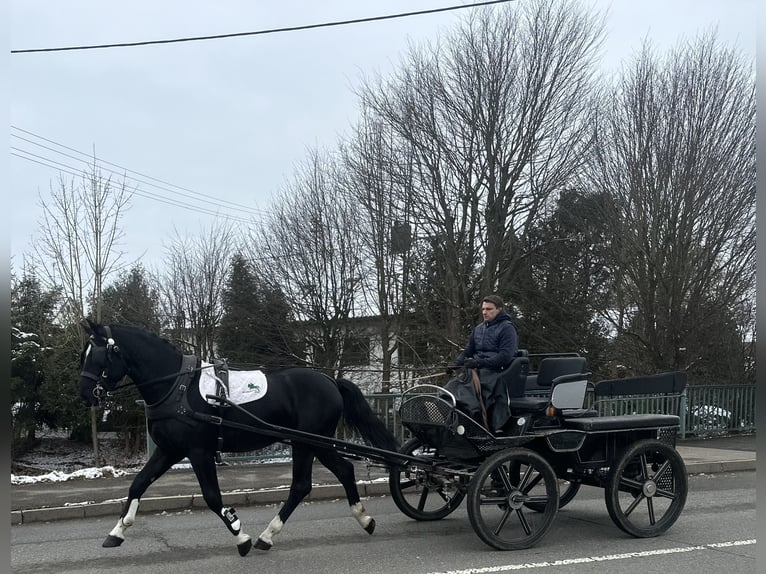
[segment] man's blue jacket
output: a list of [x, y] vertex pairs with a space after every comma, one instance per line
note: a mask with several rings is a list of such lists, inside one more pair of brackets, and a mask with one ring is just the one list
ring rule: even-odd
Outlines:
[[458, 356], [455, 361], [455, 366], [462, 366], [466, 359], [473, 358], [477, 360], [479, 368], [485, 368], [499, 371], [508, 367], [511, 363], [518, 349], [518, 335], [515, 327], [505, 310], [501, 310], [493, 321], [479, 323], [474, 329], [465, 348]]

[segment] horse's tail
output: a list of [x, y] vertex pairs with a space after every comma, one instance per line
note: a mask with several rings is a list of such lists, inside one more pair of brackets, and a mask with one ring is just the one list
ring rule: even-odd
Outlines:
[[343, 399], [344, 407], [344, 419], [360, 433], [363, 439], [374, 447], [386, 450], [398, 452], [399, 448], [399, 443], [394, 435], [374, 412], [359, 388], [349, 380], [340, 378], [336, 382]]

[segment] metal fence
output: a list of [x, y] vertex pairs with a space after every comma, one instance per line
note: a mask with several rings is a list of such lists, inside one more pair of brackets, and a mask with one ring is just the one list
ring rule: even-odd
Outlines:
[[[600, 415], [649, 414], [676, 414], [681, 417], [679, 433], [680, 437], [696, 436], [700, 437], [738, 432], [755, 432], [755, 385], [689, 385], [681, 395], [633, 395], [629, 397], [616, 397], [600, 401], [597, 407]], [[409, 437], [398, 418], [398, 410], [401, 394], [366, 394], [367, 398], [374, 410], [401, 441]], [[339, 436], [352, 440], [356, 439], [352, 431], [344, 428]], [[585, 406], [590, 408], [593, 404], [592, 391], [586, 394]], [[538, 396], [546, 397], [545, 393]]]
[[[740, 432], [755, 432], [755, 385], [689, 385], [680, 396], [634, 395], [627, 397], [615, 397], [599, 402], [597, 408], [600, 415], [647, 414], [677, 414], [681, 416], [679, 438], [716, 436]], [[365, 395], [373, 410], [402, 443], [410, 437], [399, 418], [400, 393], [372, 393]], [[280, 442], [269, 447], [252, 453], [223, 453], [223, 459], [228, 462], [272, 460], [276, 458], [290, 458], [290, 448]], [[342, 424], [336, 436], [340, 439], [356, 442], [363, 441], [353, 430]], [[147, 433], [147, 457], [154, 451], [154, 445]], [[592, 396], [589, 392], [585, 400], [588, 407], [594, 405]]]

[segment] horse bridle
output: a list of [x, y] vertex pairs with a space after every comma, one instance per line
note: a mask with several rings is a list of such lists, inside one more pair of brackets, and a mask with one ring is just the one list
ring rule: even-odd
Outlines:
[[[99, 375], [82, 370], [80, 376], [96, 381], [96, 384], [93, 390], [93, 396], [100, 405], [102, 398], [111, 396], [116, 392], [131, 386], [140, 387], [175, 378], [185, 373], [185, 370], [138, 383], [133, 381], [117, 386], [110, 391], [106, 391], [101, 382], [108, 379], [107, 370], [111, 362], [113, 356], [118, 355], [120, 350], [112, 336], [111, 330], [108, 325], [102, 325], [106, 335], [106, 345], [96, 344], [96, 336], [92, 334], [89, 338], [91, 342], [90, 352], [92, 357], [92, 362], [97, 365], [101, 372]], [[204, 369], [213, 367], [212, 364], [191, 369], [194, 371], [200, 371]]]
[[107, 369], [110, 364], [113, 354], [119, 353], [119, 348], [112, 337], [110, 326], [104, 325], [103, 327], [106, 333], [106, 345], [95, 344], [96, 339], [95, 335], [89, 335], [90, 345], [91, 362], [96, 365], [101, 371], [100, 376], [84, 370], [81, 371], [80, 376], [96, 381], [93, 391], [94, 398], [100, 403], [102, 398], [105, 394], [105, 389], [101, 383], [108, 378]]

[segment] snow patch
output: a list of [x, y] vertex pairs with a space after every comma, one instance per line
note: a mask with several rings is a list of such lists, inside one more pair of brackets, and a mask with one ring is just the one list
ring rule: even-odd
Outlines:
[[88, 468], [80, 469], [70, 473], [55, 470], [45, 474], [33, 476], [26, 476], [11, 474], [11, 484], [29, 484], [47, 482], [64, 482], [72, 480], [84, 479], [88, 480], [98, 478], [126, 476], [127, 472], [112, 466], [106, 466], [98, 468]]

